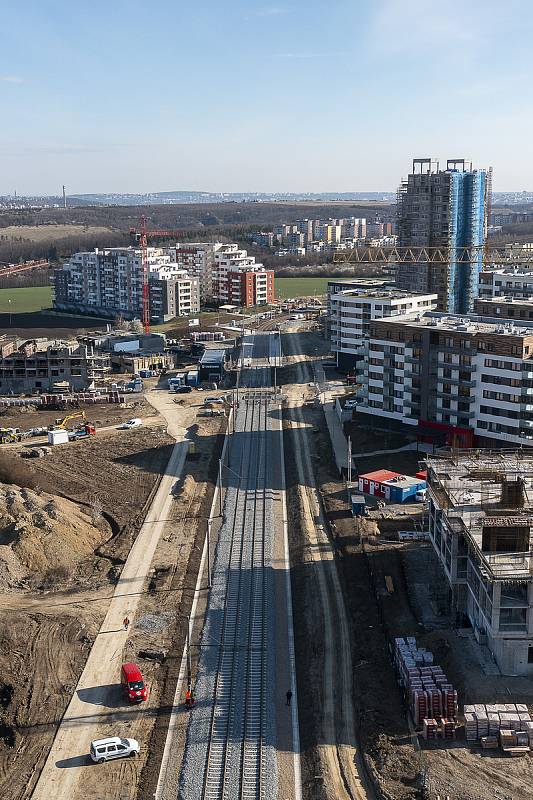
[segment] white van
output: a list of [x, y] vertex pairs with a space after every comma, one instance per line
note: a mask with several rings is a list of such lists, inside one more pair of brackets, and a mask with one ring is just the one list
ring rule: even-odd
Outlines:
[[415, 497], [415, 502], [422, 503], [426, 501], [427, 489], [421, 489], [416, 492]]
[[93, 761], [97, 763], [102, 763], [108, 760], [129, 756], [136, 757], [139, 753], [140, 748], [139, 744], [136, 740], [116, 737], [110, 737], [103, 739], [91, 742], [90, 751], [90, 756]]

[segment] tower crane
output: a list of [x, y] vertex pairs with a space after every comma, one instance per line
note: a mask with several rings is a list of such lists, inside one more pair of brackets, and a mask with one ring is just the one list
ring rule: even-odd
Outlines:
[[145, 215], [141, 215], [139, 230], [134, 227], [130, 228], [130, 235], [138, 244], [141, 250], [142, 284], [142, 322], [145, 334], [150, 334], [150, 312], [149, 289], [148, 241], [148, 237], [178, 237], [182, 235], [184, 231], [160, 230], [147, 231], [147, 221]]

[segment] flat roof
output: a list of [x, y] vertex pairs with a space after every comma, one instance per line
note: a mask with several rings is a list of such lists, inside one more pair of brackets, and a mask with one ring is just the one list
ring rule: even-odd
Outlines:
[[224, 362], [226, 358], [226, 350], [222, 349], [206, 349], [200, 358], [199, 363], [202, 365], [210, 363], [217, 363]]
[[489, 333], [498, 335], [533, 336], [533, 326], [524, 320], [510, 320], [499, 318], [492, 318], [473, 314], [465, 315], [454, 315], [443, 312], [429, 311], [423, 314], [398, 317], [384, 317], [372, 322], [379, 324], [399, 324], [416, 328], [428, 328], [453, 332], [474, 334], [479, 333]]

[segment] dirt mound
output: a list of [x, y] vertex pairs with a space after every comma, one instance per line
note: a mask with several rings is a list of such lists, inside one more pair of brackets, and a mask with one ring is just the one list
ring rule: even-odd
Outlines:
[[3, 483], [0, 487], [0, 587], [5, 589], [21, 587], [24, 583], [53, 585], [66, 581], [83, 559], [93, 554], [94, 550], [108, 536], [91, 523], [91, 518], [73, 502], [42, 492]]

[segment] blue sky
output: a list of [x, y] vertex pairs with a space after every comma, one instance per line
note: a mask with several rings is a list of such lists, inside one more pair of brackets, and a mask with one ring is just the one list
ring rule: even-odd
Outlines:
[[29, 0], [5, 3], [0, 20], [0, 193], [58, 193], [63, 182], [69, 192], [146, 191], [201, 189], [212, 191], [335, 191], [394, 190], [415, 156], [469, 157], [479, 166], [493, 166], [495, 190], [533, 189], [533, 124], [531, 39], [533, 30], [533, 4], [528, 0], [300, 0], [154, 0], [150, 3], [128, 0]]

